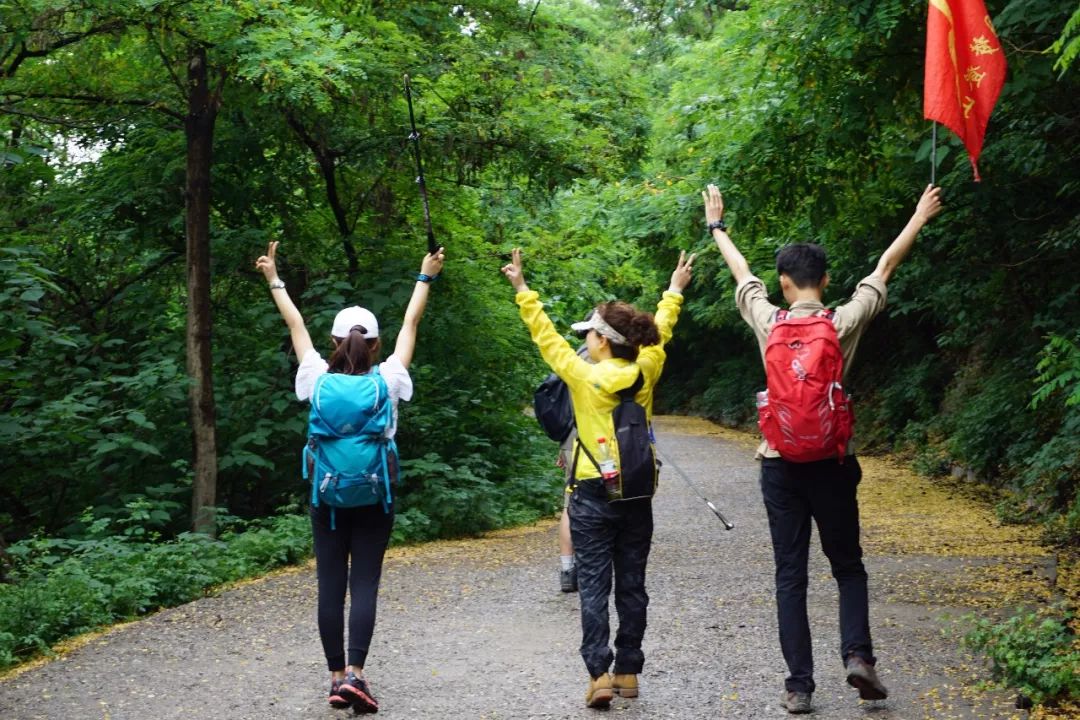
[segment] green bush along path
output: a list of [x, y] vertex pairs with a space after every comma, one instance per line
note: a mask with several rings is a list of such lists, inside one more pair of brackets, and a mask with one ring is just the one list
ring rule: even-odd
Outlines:
[[[571, 718], [591, 716], [583, 703], [586, 676], [577, 649], [580, 640], [577, 597], [557, 592], [555, 524], [547, 522], [472, 539], [393, 548], [385, 566], [376, 633], [367, 672], [387, 718]], [[650, 618], [640, 699], [617, 699], [612, 715], [621, 718], [766, 718], [787, 716], [777, 705], [785, 673], [776, 638], [771, 551], [750, 439], [701, 420], [667, 417], [657, 419], [661, 454], [678, 464], [737, 525], [726, 533], [701, 501], [667, 468], [655, 503], [656, 531], [649, 566]], [[862, 704], [843, 679], [838, 653], [836, 589], [819, 548], [812, 549], [809, 600], [817, 666], [816, 717], [825, 719], [1020, 718], [1009, 694], [977, 688], [986, 668], [958, 649], [956, 618], [983, 603], [1003, 602], [995, 587], [977, 585], [988, 569], [1006, 563], [1029, 583], [1013, 587], [1033, 601], [1046, 596], [1051, 558], [1013, 529], [997, 527], [988, 510], [871, 459], [861, 488], [874, 636], [882, 676], [893, 695], [886, 701]], [[190, 718], [210, 720], [349, 717], [325, 705], [326, 678], [315, 625], [315, 581], [310, 563], [114, 629], [51, 662], [0, 680], [0, 716], [8, 720]]]

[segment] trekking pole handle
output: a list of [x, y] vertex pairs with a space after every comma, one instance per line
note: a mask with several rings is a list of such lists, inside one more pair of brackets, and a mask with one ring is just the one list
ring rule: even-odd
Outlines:
[[705, 500], [706, 504], [724, 525], [725, 529], [729, 531], [733, 529], [734, 525], [729, 521], [725, 517], [715, 505], [710, 500]]

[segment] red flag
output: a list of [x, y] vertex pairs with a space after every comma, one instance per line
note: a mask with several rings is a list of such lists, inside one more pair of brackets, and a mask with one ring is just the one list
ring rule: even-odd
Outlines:
[[980, 180], [976, 163], [980, 154], [989, 117], [1004, 83], [1007, 66], [1004, 53], [982, 0], [929, 0], [925, 72], [924, 117], [942, 123], [960, 137], [966, 147], [974, 172], [976, 181]]

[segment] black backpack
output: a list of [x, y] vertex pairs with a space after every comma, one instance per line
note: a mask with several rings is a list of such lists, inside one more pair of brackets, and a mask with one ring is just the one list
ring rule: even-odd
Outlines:
[[533, 405], [536, 419], [549, 438], [562, 444], [576, 426], [568, 385], [556, 374], [552, 373], [535, 389]]
[[[621, 402], [613, 409], [613, 419], [619, 459], [619, 483], [617, 493], [608, 492], [608, 501], [629, 500], [653, 497], [658, 483], [658, 465], [647, 419], [645, 408], [635, 401], [635, 396], [645, 383], [641, 372], [630, 387], [617, 392]], [[581, 449], [600, 473], [599, 464], [590, 452], [579, 440], [575, 447]], [[578, 455], [576, 449], [570, 477], [574, 478]]]

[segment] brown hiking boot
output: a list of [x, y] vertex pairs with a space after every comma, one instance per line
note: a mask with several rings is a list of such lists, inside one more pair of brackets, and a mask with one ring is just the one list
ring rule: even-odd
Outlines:
[[614, 693], [624, 698], [636, 698], [639, 694], [637, 674], [623, 674], [615, 673], [612, 678], [612, 685]]
[[881, 700], [887, 698], [888, 692], [878, 677], [874, 666], [860, 656], [853, 655], [848, 658], [846, 665], [848, 684], [858, 689], [860, 698], [866, 700]]
[[812, 712], [811, 697], [811, 693], [796, 691], [789, 691], [785, 690], [782, 695], [781, 704], [790, 714], [803, 714]]
[[597, 678], [590, 679], [589, 688], [586, 697], [586, 706], [592, 708], [605, 708], [609, 706], [613, 698], [613, 691], [610, 673], [604, 673]]

